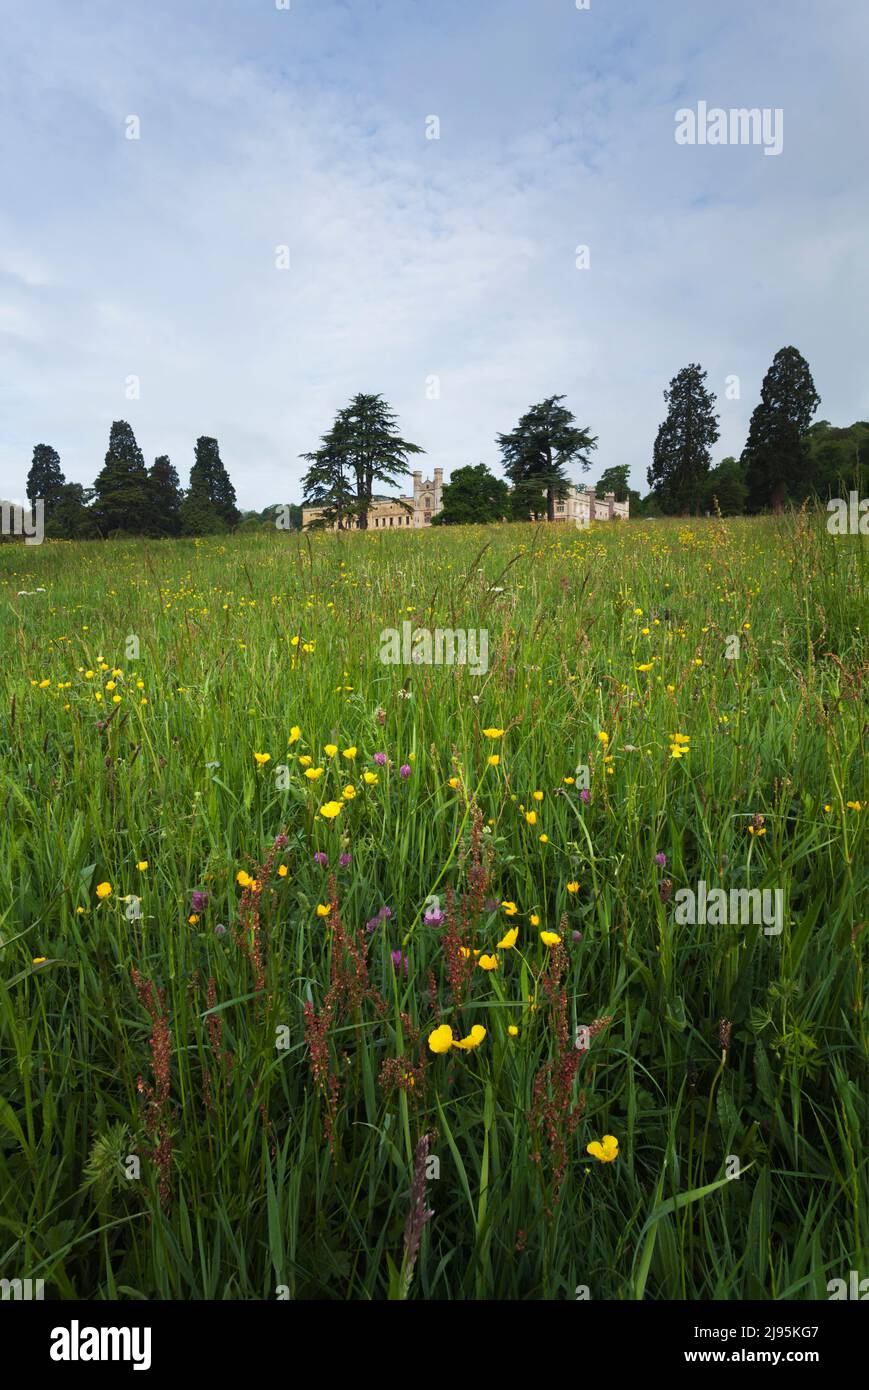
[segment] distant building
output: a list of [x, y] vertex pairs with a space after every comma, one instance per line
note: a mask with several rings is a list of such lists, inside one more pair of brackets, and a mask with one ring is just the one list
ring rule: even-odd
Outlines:
[[[433, 479], [425, 480], [420, 470], [413, 473], [413, 495], [392, 499], [383, 498], [373, 500], [368, 512], [368, 526], [371, 531], [397, 527], [418, 528], [430, 526], [433, 517], [442, 510], [443, 469], [435, 467]], [[584, 490], [574, 484], [569, 484], [565, 499], [555, 503], [555, 520], [568, 522], [581, 527], [594, 522], [629, 518], [629, 501], [617, 502], [612, 491], [599, 498], [592, 490]], [[323, 515], [323, 507], [304, 507], [301, 515], [304, 530]], [[355, 519], [346, 523], [351, 529], [356, 527]]]
[[[430, 526], [432, 517], [442, 509], [443, 470], [435, 467], [433, 479], [424, 480], [421, 470], [413, 473], [413, 495], [394, 499], [374, 499], [368, 511], [368, 530], [378, 530], [397, 527], [416, 528]], [[323, 514], [323, 507], [304, 507], [302, 517], [303, 530], [307, 528]], [[347, 523], [349, 528], [355, 529], [356, 523], [354, 518]], [[335, 524], [329, 529], [336, 529]]]

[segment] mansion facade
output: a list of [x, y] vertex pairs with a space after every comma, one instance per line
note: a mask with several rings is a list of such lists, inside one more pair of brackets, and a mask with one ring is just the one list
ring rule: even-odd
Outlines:
[[[432, 518], [442, 510], [443, 470], [435, 467], [433, 479], [424, 481], [422, 471], [413, 472], [413, 495], [399, 498], [373, 500], [368, 512], [368, 526], [371, 531], [398, 527], [411, 528], [430, 527]], [[598, 498], [593, 490], [586, 490], [569, 483], [566, 498], [555, 503], [555, 520], [569, 522], [579, 527], [585, 527], [594, 521], [629, 520], [629, 501], [617, 502], [612, 491]], [[324, 510], [319, 507], [303, 507], [302, 524], [305, 530], [322, 516]], [[346, 525], [355, 529], [355, 520], [350, 520]]]

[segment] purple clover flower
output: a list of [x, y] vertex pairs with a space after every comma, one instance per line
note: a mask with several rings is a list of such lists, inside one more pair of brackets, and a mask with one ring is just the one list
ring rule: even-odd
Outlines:
[[590, 789], [584, 788], [580, 792], [580, 798], [582, 802], [587, 804], [590, 803], [591, 797]]
[[316, 852], [313, 857], [315, 862], [323, 868], [328, 868], [328, 856], [323, 852]]
[[374, 754], [373, 759], [374, 763], [379, 766], [385, 766], [388, 760], [386, 752], [378, 752]]
[[408, 959], [401, 949], [391, 951], [391, 959], [393, 967], [396, 973], [402, 973], [402, 967], [405, 978], [407, 978], [409, 965]]
[[445, 919], [445, 914], [440, 908], [431, 908], [424, 914], [423, 921], [424, 925], [437, 927], [441, 925]]
[[399, 770], [400, 776], [403, 780], [409, 777], [411, 773], [411, 768], [409, 764], [402, 764]]
[[662, 852], [657, 852], [655, 855], [655, 861], [658, 866], [662, 868], [666, 866], [666, 855]]
[[198, 914], [204, 911], [208, 904], [209, 898], [208, 891], [194, 890], [191, 896], [191, 909], [193, 913]]
[[348, 852], [345, 852], [340, 855], [339, 863], [342, 868], [346, 868], [350, 866], [352, 862], [352, 854]]

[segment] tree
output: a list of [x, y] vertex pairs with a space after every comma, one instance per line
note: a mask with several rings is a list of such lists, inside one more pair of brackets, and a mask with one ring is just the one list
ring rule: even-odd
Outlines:
[[156, 458], [148, 473], [149, 499], [149, 533], [159, 537], [168, 537], [179, 536], [181, 529], [180, 509], [183, 497], [177, 472], [168, 456], [163, 455]]
[[353, 439], [352, 429], [345, 412], [340, 412], [331, 428], [323, 437], [319, 450], [301, 455], [311, 465], [302, 480], [304, 505], [321, 507], [323, 511], [319, 524], [343, 530], [349, 526], [355, 513], [356, 496], [351, 475], [350, 451]]
[[710, 463], [710, 448], [719, 436], [717, 418], [712, 409], [716, 397], [705, 388], [706, 372], [697, 364], [690, 364], [679, 371], [663, 394], [668, 407], [667, 417], [661, 425], [655, 441], [652, 464], [647, 473], [648, 484], [655, 494], [663, 512], [687, 514], [701, 509]]
[[408, 475], [407, 461], [409, 456], [425, 452], [421, 447], [402, 439], [395, 429], [396, 416], [380, 395], [357, 394], [346, 408], [340, 412], [333, 427], [346, 450], [346, 465], [355, 480], [355, 498], [353, 504], [359, 529], [368, 530], [368, 512], [372, 502], [375, 482], [393, 486], [400, 477]]
[[808, 451], [815, 492], [825, 501], [833, 497], [844, 497], [851, 490], [859, 491], [861, 497], [865, 496], [869, 471], [869, 422], [859, 421], [848, 427], [834, 427], [827, 421], [819, 421], [809, 427], [804, 439]]
[[38, 444], [34, 447], [31, 467], [27, 476], [26, 487], [26, 494], [32, 506], [40, 499], [44, 502], [44, 518], [47, 523], [59, 501], [66, 480], [60, 466], [59, 455], [54, 448], [45, 444]]
[[100, 535], [105, 537], [120, 531], [140, 535], [146, 528], [150, 500], [147, 472], [142, 454], [130, 425], [125, 421], [114, 421], [111, 427], [109, 445], [103, 468], [95, 481], [94, 492], [93, 515]]
[[235, 526], [241, 517], [236, 501], [236, 494], [226, 469], [220, 457], [218, 442], [214, 437], [202, 436], [197, 439], [195, 450], [195, 460], [191, 470], [189, 492], [196, 494], [195, 507], [197, 514], [205, 515], [202, 504], [204, 498], [227, 529]]
[[747, 492], [742, 465], [735, 457], [728, 456], [709, 472], [704, 497], [704, 508], [711, 512], [717, 510], [724, 516], [740, 515], [744, 509]]
[[595, 487], [595, 494], [599, 497], [605, 496], [607, 492], [612, 492], [619, 503], [627, 500], [630, 492], [629, 483], [630, 465], [625, 464], [611, 467], [605, 470]]
[[799, 503], [812, 491], [811, 454], [804, 438], [820, 400], [816, 392], [808, 364], [796, 348], [789, 346], [777, 352], [762, 384], [760, 402], [752, 414], [747, 442], [742, 457], [748, 493], [747, 504], [750, 511], [758, 511], [771, 506], [775, 512], [781, 511], [786, 498]]
[[483, 462], [475, 466], [466, 466], [453, 471], [450, 482], [442, 488], [442, 511], [432, 519], [432, 525], [475, 524], [500, 521], [508, 513], [510, 500], [508, 484], [503, 480], [496, 477]]
[[182, 536], [200, 536], [226, 533], [228, 526], [209, 497], [205, 482], [199, 476], [182, 499], [179, 516]]
[[86, 489], [79, 483], [65, 483], [60, 490], [50, 516], [46, 523], [46, 536], [53, 539], [79, 540], [92, 538], [98, 534], [92, 509], [87, 506], [93, 496], [93, 489]]
[[543, 495], [549, 521], [555, 520], [555, 503], [566, 496], [569, 480], [564, 472], [568, 465], [579, 463], [585, 472], [590, 468], [589, 454], [597, 447], [597, 440], [587, 429], [576, 427], [574, 414], [559, 404], [565, 396], [552, 396], [529, 409], [512, 432], [497, 437], [505, 472], [513, 484], [512, 508], [514, 516], [526, 518], [543, 510]]

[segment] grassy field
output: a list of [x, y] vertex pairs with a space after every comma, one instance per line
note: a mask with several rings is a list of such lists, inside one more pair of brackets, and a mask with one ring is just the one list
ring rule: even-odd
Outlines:
[[[773, 519], [435, 530], [417, 534], [267, 535], [206, 541], [0, 547], [0, 778], [0, 1277], [44, 1278], [47, 1297], [207, 1299], [637, 1299], [827, 1298], [827, 1282], [867, 1268], [865, 938], [864, 541], [827, 536], [821, 517]], [[382, 663], [381, 632], [404, 623], [488, 632], [488, 670]], [[699, 886], [781, 891], [782, 931], [754, 922], [677, 922], [677, 895]]]

